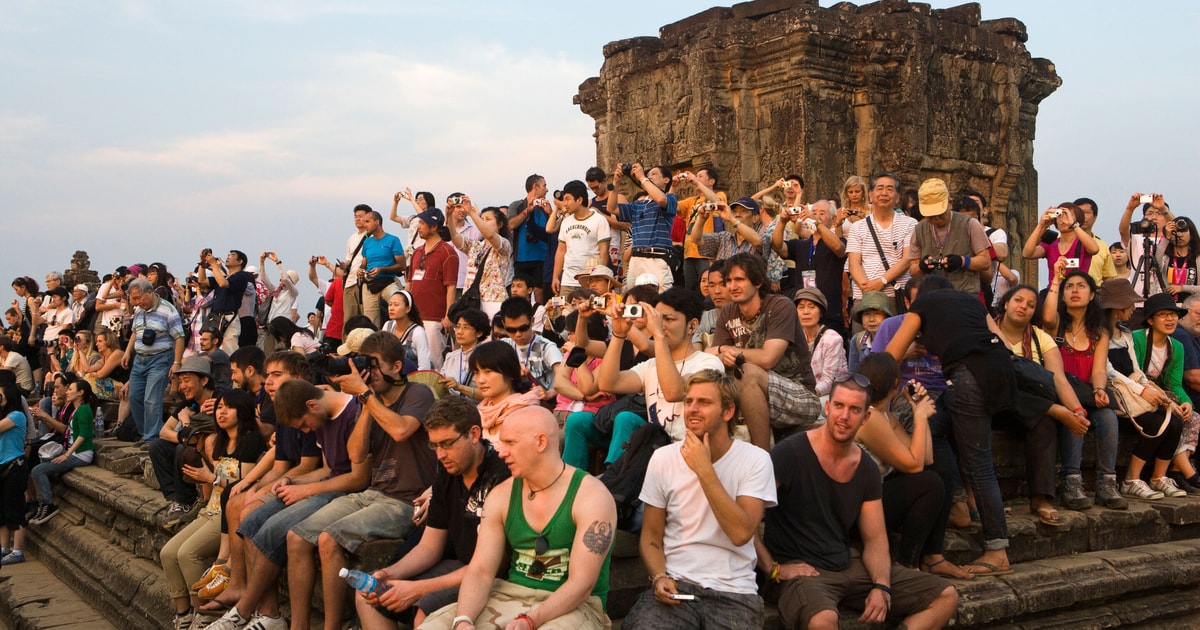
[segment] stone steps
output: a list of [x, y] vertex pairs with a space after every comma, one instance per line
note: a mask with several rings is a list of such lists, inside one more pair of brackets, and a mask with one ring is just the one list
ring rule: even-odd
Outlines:
[[0, 627], [15, 630], [30, 630], [43, 628], [91, 630], [117, 630], [115, 626], [62, 582], [50, 569], [28, 553], [26, 562], [5, 567], [0, 575]]

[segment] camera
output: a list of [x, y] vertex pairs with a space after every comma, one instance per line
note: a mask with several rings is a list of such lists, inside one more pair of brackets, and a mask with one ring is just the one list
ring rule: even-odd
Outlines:
[[357, 355], [350, 357], [329, 357], [324, 363], [324, 371], [329, 376], [345, 376], [351, 373], [350, 365], [353, 364], [360, 374], [364, 374], [372, 368], [376, 361], [374, 357], [367, 355]]
[[715, 211], [717, 207], [717, 204], [710, 202], [705, 202], [699, 205], [699, 211], [706, 214]]
[[157, 337], [158, 331], [149, 328], [145, 328], [142, 333], [141, 341], [144, 346], [153, 346], [154, 343]]
[[782, 187], [785, 189], [789, 189], [795, 184], [790, 180], [784, 180]]
[[1052, 219], [1057, 219], [1062, 213], [1062, 208], [1056, 208], [1048, 212], [1048, 216]]
[[804, 207], [800, 206], [787, 207], [787, 211], [790, 216], [795, 217], [799, 216], [804, 209]]
[[558, 201], [562, 201], [563, 199], [563, 191], [561, 190], [555, 190], [553, 193], [553, 198]]
[[907, 383], [906, 388], [909, 396], [914, 402], [920, 400], [924, 396], [919, 396], [916, 387], [916, 383], [912, 381]]
[[1140, 195], [1140, 203], [1144, 204], [1153, 203], [1153, 195]]
[[940, 257], [930, 255], [923, 258], [922, 263], [924, 267], [930, 270], [947, 269], [947, 267], [945, 259]]
[[464, 196], [460, 195], [453, 195], [448, 198], [449, 205], [461, 205], [464, 201]]
[[603, 310], [607, 308], [607, 298], [603, 296], [595, 296], [591, 298], [591, 305], [593, 309], [598, 310]]
[[620, 170], [625, 177], [632, 177], [632, 164], [628, 163], [622, 163], [620, 166]]
[[317, 256], [311, 256], [309, 261], [311, 265], [316, 265], [319, 261], [319, 257]]
[[563, 296], [554, 296], [549, 299], [547, 303], [547, 307], [552, 308], [563, 308], [567, 302]]
[[1188, 225], [1185, 219], [1181, 218], [1174, 219], [1174, 224], [1176, 231], [1188, 231]]
[[213, 251], [211, 248], [206, 248], [202, 250], [202, 259], [207, 259], [207, 257], [212, 255]]
[[1080, 267], [1080, 258], [1064, 258], [1065, 262], [1065, 267], [1068, 269], [1076, 269]]
[[572, 368], [577, 368], [584, 364], [587, 359], [586, 350], [581, 347], [574, 347], [569, 353], [564, 362], [567, 367]]
[[817, 230], [817, 223], [815, 219], [809, 218], [804, 221], [804, 225], [807, 230], [815, 233]]
[[1152, 220], [1145, 218], [1136, 222], [1132, 222], [1129, 229], [1131, 234], [1148, 235], [1156, 234], [1158, 230], [1158, 226]]
[[639, 318], [644, 316], [644, 311], [642, 305], [638, 304], [625, 304], [623, 314], [623, 318], [632, 319]]

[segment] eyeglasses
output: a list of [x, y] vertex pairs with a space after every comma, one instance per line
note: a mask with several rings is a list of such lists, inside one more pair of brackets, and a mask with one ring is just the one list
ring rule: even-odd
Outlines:
[[[547, 567], [544, 561], [539, 557], [535, 557], [527, 572], [527, 576], [534, 579], [541, 579], [545, 574]], [[543, 534], [539, 534], [535, 539], [535, 547], [534, 545], [535, 556], [540, 556], [546, 553], [549, 548], [549, 543]]]
[[435, 451], [439, 450], [448, 451], [457, 442], [466, 435], [461, 433], [458, 436], [451, 440], [440, 442], [434, 442], [430, 441], [428, 444], [429, 449]]
[[834, 380], [834, 384], [841, 384], [846, 382], [852, 380], [859, 386], [863, 388], [867, 388], [871, 385], [869, 378], [864, 375], [856, 373], [851, 373]]
[[504, 329], [507, 333], [512, 334], [523, 333], [531, 330], [532, 325], [528, 322], [520, 326], [514, 327], [504, 326]]

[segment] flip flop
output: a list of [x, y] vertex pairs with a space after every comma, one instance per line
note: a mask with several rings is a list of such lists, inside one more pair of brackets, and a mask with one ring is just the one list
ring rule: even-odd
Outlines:
[[1053, 506], [1046, 505], [1036, 510], [1036, 514], [1042, 524], [1052, 527], [1059, 527], [1063, 525], [1063, 523], [1057, 511]]
[[[999, 576], [1013, 573], [1012, 567], [1003, 570], [992, 564], [982, 561], [976, 561], [972, 562], [962, 566], [967, 571], [978, 577]], [[967, 567], [980, 567], [986, 569], [986, 571], [972, 571]]]
[[921, 571], [947, 579], [968, 581], [976, 579], [976, 574], [970, 572], [958, 567], [970, 576], [966, 577], [957, 576], [945, 573], [938, 573], [933, 571], [933, 568], [948, 561], [944, 558], [932, 563], [920, 563]]

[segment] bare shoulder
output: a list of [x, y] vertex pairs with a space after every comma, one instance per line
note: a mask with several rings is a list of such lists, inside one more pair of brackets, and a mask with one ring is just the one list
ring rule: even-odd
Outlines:
[[615, 519], [615, 502], [608, 488], [597, 478], [589, 474], [584, 476], [579, 487], [573, 511], [577, 513], [581, 508], [598, 511], [611, 512]]
[[502, 520], [507, 511], [509, 506], [511, 490], [513, 485], [513, 479], [510, 477], [496, 486], [488, 493], [484, 503], [484, 516], [499, 516]]

